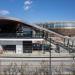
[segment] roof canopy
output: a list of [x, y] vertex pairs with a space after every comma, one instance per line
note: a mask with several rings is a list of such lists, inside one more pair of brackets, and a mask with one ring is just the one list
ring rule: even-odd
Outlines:
[[22, 25], [30, 27], [33, 29], [34, 29], [47, 32], [50, 33], [52, 33], [64, 38], [64, 36], [57, 33], [53, 31], [47, 29], [39, 26], [35, 24], [26, 23], [26, 22], [20, 19], [11, 17], [0, 17], [0, 24], [5, 24], [3, 23], [7, 24], [5, 23], [10, 24], [8, 23], [14, 24], [14, 22], [16, 26], [18, 23], [24, 24]]

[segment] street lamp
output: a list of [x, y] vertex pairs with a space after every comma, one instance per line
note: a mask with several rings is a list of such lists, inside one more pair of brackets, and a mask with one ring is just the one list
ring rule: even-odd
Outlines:
[[49, 55], [50, 60], [49, 58], [50, 62], [49, 60], [50, 64], [49, 68], [50, 72], [49, 70], [49, 75], [52, 75], [51, 64], [51, 37], [49, 40], [50, 43], [49, 48], [49, 53], [50, 57]]
[[47, 32], [44, 32], [46, 42], [47, 41], [49, 41], [50, 45], [49, 43], [49, 62], [50, 66], [49, 67], [49, 75], [52, 75], [51, 64], [51, 38], [52, 37], [48, 38], [48, 34], [49, 33], [45, 34]]

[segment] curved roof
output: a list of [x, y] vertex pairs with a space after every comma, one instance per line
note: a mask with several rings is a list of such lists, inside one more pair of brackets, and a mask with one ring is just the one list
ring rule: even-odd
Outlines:
[[18, 18], [10, 17], [1, 16], [0, 19], [1, 21], [1, 19], [10, 20], [22, 22], [22, 20]]
[[18, 18], [11, 17], [7, 17], [4, 16], [0, 17], [0, 20], [7, 20], [17, 22], [23, 23], [29, 25], [29, 24], [22, 20]]
[[[4, 16], [0, 17], [0, 21], [4, 21], [3, 22], [3, 24], [5, 20], [5, 23], [9, 21], [10, 22], [14, 22], [17, 23], [15, 22], [21, 23], [32, 28], [37, 29], [37, 27], [36, 27], [31, 24], [27, 23], [24, 21], [18, 18], [11, 17], [6, 17]], [[0, 22], [0, 23], [1, 23], [2, 22]]]
[[64, 36], [53, 31], [47, 29], [39, 26], [35, 24], [26, 23], [26, 22], [20, 19], [12, 17], [8, 17], [2, 16], [1, 18], [0, 16], [0, 20], [7, 20], [12, 21], [10, 20], [17, 22], [22, 23], [33, 28], [39, 29], [41, 31], [45, 31], [49, 33], [52, 33], [64, 38]]

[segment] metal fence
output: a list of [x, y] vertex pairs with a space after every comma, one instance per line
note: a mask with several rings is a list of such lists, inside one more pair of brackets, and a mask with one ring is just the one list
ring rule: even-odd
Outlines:
[[0, 75], [49, 75], [49, 61], [45, 60], [1, 60], [0, 63]]
[[[43, 58], [33, 58], [27, 59], [29, 58], [8, 58], [10, 59], [6, 58], [7, 59], [3, 58], [1, 59], [0, 57], [0, 75], [75, 75], [75, 65], [74, 60], [73, 60], [70, 58], [69, 57], [67, 61], [67, 58], [63, 58], [59, 59], [58, 57], [55, 61], [55, 58], [51, 60], [51, 65], [50, 67], [50, 62], [49, 58], [44, 59], [46, 58], [41, 59]], [[52, 73], [53, 74], [50, 73], [51, 71]], [[66, 60], [63, 60], [64, 59]]]

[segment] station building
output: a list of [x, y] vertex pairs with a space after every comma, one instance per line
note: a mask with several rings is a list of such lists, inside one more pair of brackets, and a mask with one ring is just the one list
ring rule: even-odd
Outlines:
[[75, 36], [75, 21], [49, 21], [51, 22], [40, 23], [36, 23], [36, 24], [45, 28], [49, 28], [48, 29], [58, 33], [64, 36]]
[[32, 53], [34, 51], [47, 51], [49, 52], [50, 45], [50, 41], [47, 41], [48, 38], [50, 38], [56, 41], [57, 43], [60, 42], [64, 44], [64, 40], [65, 36], [75, 36], [75, 22], [51, 22], [47, 23], [31, 24], [27, 23], [20, 19], [11, 17], [0, 17], [0, 53], [6, 53], [11, 52], [19, 54], [28, 53]]
[[[68, 71], [74, 72], [74, 67], [70, 67], [74, 65], [74, 55], [73, 55], [69, 53], [73, 53], [75, 54], [75, 42], [74, 44], [75, 38], [74, 38], [73, 43], [72, 41], [70, 45], [69, 42], [65, 41], [63, 41], [67, 38], [71, 37], [75, 37], [75, 22], [51, 22], [47, 23], [33, 24], [27, 23], [22, 20], [18, 19], [19, 18], [7, 17], [0, 17], [0, 74], [3, 75], [8, 75], [12, 74], [16, 75], [20, 74], [35, 75], [35, 74], [40, 75], [50, 75], [51, 73], [54, 74], [72, 74]], [[67, 44], [63, 43], [66, 42], [67, 42]], [[39, 52], [39, 53], [37, 52], [38, 50]], [[59, 71], [60, 68], [60, 73]], [[33, 53], [34, 51], [34, 55]], [[56, 71], [57, 69], [57, 73]], [[18, 54], [20, 55], [17, 55]]]
[[42, 29], [38, 26], [33, 24], [29, 24], [19, 19], [10, 17], [0, 17], [0, 53], [5, 52], [10, 52], [8, 51], [19, 54], [20, 52], [20, 54], [23, 53], [32, 53], [33, 50], [42, 50], [42, 44], [44, 35], [43, 30], [44, 29]]

